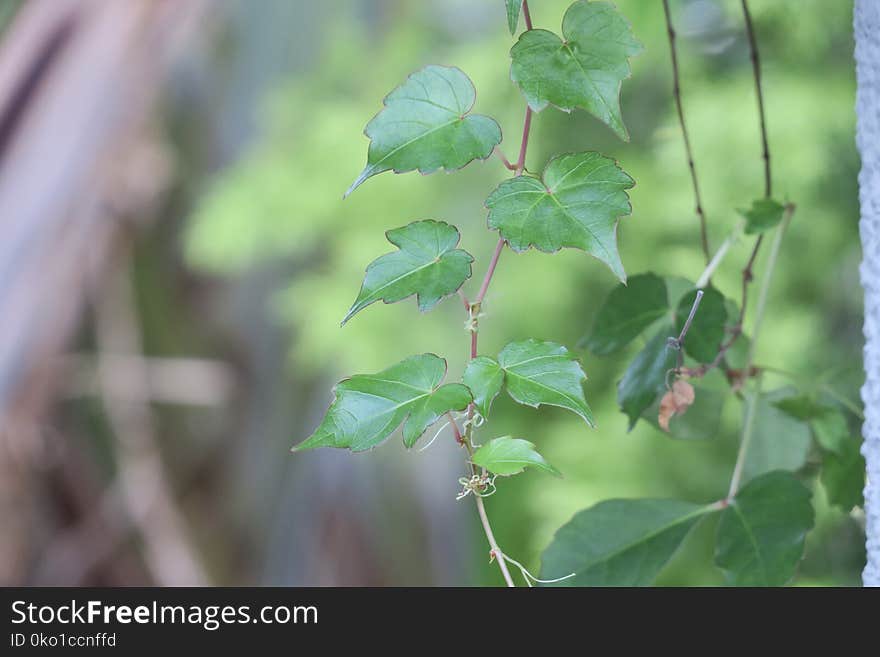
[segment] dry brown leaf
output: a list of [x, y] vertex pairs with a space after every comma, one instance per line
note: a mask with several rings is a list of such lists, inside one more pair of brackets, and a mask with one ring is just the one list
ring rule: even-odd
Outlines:
[[661, 400], [659, 408], [658, 422], [660, 426], [664, 431], [669, 432], [669, 422], [673, 416], [682, 414], [693, 404], [695, 397], [694, 388], [687, 382], [683, 380], [676, 380], [671, 389], [666, 392]]

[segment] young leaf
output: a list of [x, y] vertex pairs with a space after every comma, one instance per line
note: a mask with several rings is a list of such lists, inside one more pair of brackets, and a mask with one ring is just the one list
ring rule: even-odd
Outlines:
[[786, 387], [765, 393], [758, 399], [755, 414], [752, 439], [746, 457], [743, 470], [744, 482], [772, 470], [796, 471], [805, 465], [810, 452], [811, 440], [808, 424], [796, 420], [778, 409], [774, 404], [781, 399], [792, 396], [793, 388]]
[[504, 372], [496, 360], [485, 356], [479, 356], [468, 363], [464, 372], [462, 382], [472, 391], [475, 406], [483, 417], [487, 417], [494, 399], [500, 392], [504, 379]]
[[499, 353], [498, 362], [504, 371], [508, 393], [518, 403], [535, 407], [544, 404], [558, 406], [573, 411], [586, 421], [590, 426], [594, 426], [592, 413], [585, 399], [582, 384], [586, 377], [577, 360], [564, 346], [554, 343], [529, 339], [510, 343]]
[[411, 223], [403, 227], [388, 231], [385, 237], [400, 250], [382, 256], [375, 260], [367, 267], [366, 274], [360, 293], [343, 320], [342, 325], [361, 309], [379, 300], [389, 304], [417, 294], [419, 309], [424, 312], [431, 309], [442, 298], [457, 291], [471, 274], [472, 256], [464, 250], [456, 249], [460, 238], [458, 230], [445, 222], [425, 220]]
[[542, 556], [541, 579], [554, 579], [575, 573], [574, 577], [559, 582], [557, 586], [643, 586], [650, 585], [699, 519], [713, 511], [712, 507], [667, 499], [607, 500], [578, 513], [557, 531], [551, 543]]
[[777, 471], [765, 474], [753, 480], [741, 490], [722, 513], [717, 529], [715, 563], [726, 572], [732, 584], [738, 586], [782, 586], [791, 579], [803, 554], [805, 535], [813, 527], [814, 517], [810, 491], [793, 476], [786, 472]]
[[525, 440], [507, 436], [494, 439], [477, 449], [470, 460], [476, 465], [484, 468], [496, 475], [508, 476], [520, 473], [527, 467], [536, 467], [557, 476], [561, 476], [558, 470], [548, 463], [534, 448], [534, 444]]
[[643, 349], [630, 364], [618, 386], [618, 403], [629, 419], [629, 431], [633, 428], [643, 411], [654, 403], [659, 395], [665, 388], [667, 372], [676, 366], [676, 352], [667, 346], [667, 338], [672, 335], [672, 328], [664, 325], [659, 332], [652, 337]]
[[520, 87], [533, 111], [540, 111], [550, 103], [564, 111], [583, 108], [608, 125], [624, 140], [629, 140], [620, 111], [619, 96], [622, 81], [630, 75], [629, 58], [641, 52], [642, 46], [633, 36], [629, 25], [610, 3], [581, 1], [572, 4], [564, 16], [562, 26], [563, 40], [550, 31], [537, 29], [524, 32], [511, 50], [511, 79]]
[[489, 227], [499, 231], [514, 251], [521, 252], [532, 246], [544, 252], [554, 252], [564, 247], [582, 249], [608, 265], [622, 282], [626, 277], [617, 249], [617, 225], [620, 217], [631, 213], [631, 207], [626, 190], [634, 186], [634, 181], [610, 159], [592, 151], [559, 156], [551, 160], [545, 169], [542, 180], [529, 176], [519, 176], [502, 182], [486, 200]]
[[335, 399], [320, 425], [312, 435], [293, 449], [299, 451], [321, 447], [348, 448], [355, 452], [370, 449], [382, 443], [402, 422], [404, 443], [408, 447], [413, 446], [426, 429], [448, 411], [465, 409], [473, 399], [467, 387], [458, 383], [440, 385], [446, 373], [446, 361], [433, 354], [422, 354], [410, 357], [375, 375], [356, 375], [339, 383], [335, 389]]
[[822, 465], [821, 482], [825, 489], [830, 503], [840, 507], [846, 512], [850, 512], [854, 506], [864, 506], [863, 490], [865, 483], [865, 461], [859, 450], [859, 441], [849, 438], [839, 444], [837, 452], [825, 452]]
[[506, 6], [508, 25], [511, 36], [516, 32], [519, 20], [519, 16], [522, 4], [522, 0], [506, 0]]
[[371, 140], [368, 152], [367, 165], [345, 194], [346, 197], [369, 177], [390, 170], [400, 173], [418, 170], [425, 175], [439, 169], [452, 170], [459, 169], [475, 159], [487, 159], [501, 140], [501, 129], [491, 117], [469, 113], [475, 103], [476, 93], [471, 80], [458, 68], [431, 65], [411, 74], [403, 84], [391, 92], [384, 100], [384, 109], [366, 125], [365, 133]]
[[582, 341], [582, 345], [598, 356], [605, 356], [621, 349], [667, 312], [669, 308], [666, 283], [661, 277], [649, 272], [632, 276], [625, 285], [620, 283], [610, 293], [598, 313], [591, 334]]
[[764, 232], [774, 227], [779, 224], [783, 217], [785, 206], [772, 199], [765, 198], [754, 201], [748, 210], [737, 210], [747, 221], [745, 229], [745, 234], [755, 234]]
[[[714, 360], [717, 355], [724, 337], [727, 312], [723, 295], [712, 287], [707, 287], [693, 320], [690, 328], [683, 342], [683, 348], [688, 355], [701, 363], [708, 363]], [[680, 332], [688, 317], [696, 297], [697, 291], [693, 290], [681, 298], [676, 309], [676, 334]]]

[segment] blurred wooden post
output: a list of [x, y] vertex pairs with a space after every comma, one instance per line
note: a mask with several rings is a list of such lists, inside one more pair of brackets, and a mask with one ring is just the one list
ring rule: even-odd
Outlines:
[[27, 0], [20, 9], [0, 42], [0, 334], [0, 475], [4, 482], [0, 506], [5, 528], [0, 534], [0, 581], [6, 582], [22, 570], [22, 554], [27, 555], [34, 482], [27, 464], [14, 456], [14, 446], [40, 433], [41, 415], [58, 382], [58, 357], [75, 328], [84, 303], [107, 271], [107, 256], [123, 215], [157, 177], [143, 172], [143, 145], [150, 142], [150, 123], [157, 97], [181, 48], [197, 32], [205, 7], [205, 0]]
[[857, 144], [862, 158], [862, 167], [859, 177], [861, 213], [860, 228], [863, 256], [860, 272], [865, 295], [864, 314], [864, 333], [865, 337], [864, 362], [866, 377], [862, 390], [865, 418], [863, 428], [864, 442], [862, 450], [867, 466], [867, 480], [865, 498], [867, 563], [863, 573], [864, 586], [880, 586], [880, 3], [875, 0], [856, 0], [854, 13], [855, 51], [857, 78]]

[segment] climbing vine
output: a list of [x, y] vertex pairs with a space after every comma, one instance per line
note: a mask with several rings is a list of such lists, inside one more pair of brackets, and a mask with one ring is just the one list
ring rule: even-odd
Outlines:
[[[786, 373], [755, 362], [756, 348], [770, 299], [772, 276], [796, 205], [774, 198], [757, 38], [746, 1], [741, 4], [755, 81], [765, 186], [763, 195], [740, 210], [741, 220], [712, 253], [708, 210], [703, 205], [680, 79], [676, 35], [668, 0], [663, 0], [672, 64], [674, 101], [685, 147], [706, 267], [693, 281], [643, 272], [627, 277], [617, 246], [617, 223], [631, 212], [628, 190], [636, 183], [616, 161], [596, 151], [558, 154], [539, 173], [525, 170], [532, 122], [543, 110], [586, 111], [607, 125], [621, 140], [629, 139], [619, 103], [620, 87], [630, 74], [630, 59], [643, 51], [629, 24], [610, 2], [578, 0], [567, 9], [558, 33], [533, 26], [528, 1], [504, 0], [510, 34], [525, 26], [510, 51], [510, 77], [527, 102], [516, 160], [503, 154], [501, 129], [494, 119], [475, 111], [476, 92], [470, 78], [459, 68], [431, 65], [413, 73], [384, 99], [384, 106], [364, 129], [370, 141], [366, 165], [344, 196], [380, 173], [453, 171], [494, 155], [511, 174], [486, 196], [487, 227], [499, 237], [473, 295], [463, 289], [475, 270], [475, 257], [461, 247], [458, 228], [441, 220], [421, 219], [385, 233], [394, 249], [369, 264], [359, 293], [341, 322], [345, 324], [374, 302], [394, 303], [415, 297], [419, 310], [426, 313], [446, 298], [459, 297], [471, 352], [461, 381], [446, 381], [447, 360], [431, 352], [410, 356], [375, 374], [356, 374], [336, 385], [335, 397], [320, 425], [294, 451], [326, 446], [364, 452], [379, 445], [401, 426], [404, 445], [412, 448], [436, 425], [435, 439], [447, 426], [462, 449], [467, 473], [459, 481], [458, 499], [473, 498], [493, 558], [509, 587], [514, 585], [510, 565], [520, 570], [526, 583], [577, 585], [650, 585], [692, 529], [707, 518], [718, 515], [714, 561], [735, 585], [783, 585], [795, 575], [814, 516], [809, 485], [812, 476], [819, 476], [832, 502], [848, 510], [861, 503], [861, 457], [848, 425], [857, 410], [821, 381], [802, 382], [776, 390], [764, 391], [764, 372]], [[641, 337], [646, 342], [623, 373], [618, 388], [618, 402], [631, 427], [643, 420], [673, 439], [713, 438], [723, 409], [730, 398], [744, 405], [740, 445], [725, 498], [702, 503], [668, 499], [608, 499], [578, 513], [559, 530], [543, 554], [540, 577], [534, 575], [501, 548], [491, 528], [484, 499], [503, 487], [503, 479], [531, 469], [559, 475], [526, 437], [492, 435], [493, 400], [504, 391], [516, 402], [529, 407], [558, 406], [575, 414], [589, 427], [596, 426], [583, 389], [586, 374], [572, 350], [556, 342], [533, 338], [511, 341], [497, 355], [479, 352], [481, 309], [504, 251], [554, 251], [577, 248], [602, 262], [620, 282], [596, 313], [589, 332], [578, 346], [599, 357], [620, 351]], [[726, 262], [733, 243], [752, 239], [751, 254], [743, 266], [738, 303], [712, 285], [712, 275]], [[759, 282], [753, 273], [766, 235], [771, 246]], [[816, 455], [818, 466], [804, 471], [809, 455]], [[750, 308], [750, 288], [757, 285], [757, 297]]]

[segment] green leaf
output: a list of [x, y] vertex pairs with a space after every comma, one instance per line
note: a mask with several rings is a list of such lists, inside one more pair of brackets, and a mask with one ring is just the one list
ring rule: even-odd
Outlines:
[[509, 30], [511, 35], [515, 34], [518, 26], [520, 10], [522, 5], [522, 0], [506, 0], [506, 7], [508, 24]]
[[505, 374], [506, 389], [514, 400], [521, 404], [537, 407], [542, 404], [557, 406], [573, 411], [586, 421], [590, 426], [594, 426], [592, 413], [585, 399], [582, 384], [586, 377], [578, 361], [564, 346], [554, 343], [528, 339], [509, 343], [499, 354], [498, 361]]
[[629, 419], [629, 431], [633, 428], [642, 412], [653, 404], [660, 394], [665, 389], [667, 372], [676, 366], [676, 351], [668, 346], [668, 337], [672, 335], [672, 327], [667, 325], [662, 327], [648, 342], [642, 351], [638, 353], [627, 369], [618, 386], [618, 403]]
[[417, 294], [419, 310], [423, 312], [428, 311], [444, 297], [456, 292], [471, 274], [472, 256], [464, 250], [456, 249], [460, 238], [458, 230], [445, 222], [425, 220], [411, 223], [403, 227], [388, 231], [385, 237], [400, 250], [382, 256], [375, 260], [367, 267], [366, 274], [360, 293], [342, 322], [343, 325], [355, 314], [365, 307], [379, 300], [389, 304]]
[[855, 507], [864, 505], [863, 493], [865, 482], [865, 461], [860, 452], [860, 441], [849, 438], [839, 444], [837, 451], [825, 453], [822, 464], [821, 481], [825, 489], [830, 503], [840, 507], [847, 513]]
[[806, 395], [792, 395], [773, 402], [774, 406], [796, 420], [804, 421], [808, 421], [823, 414], [829, 408], [816, 401], [813, 397]]
[[742, 209], [737, 211], [747, 220], [745, 230], [745, 234], [754, 234], [761, 233], [773, 228], [781, 222], [784, 214], [784, 206], [773, 199], [765, 198], [753, 201], [751, 208], [746, 210]]
[[348, 448], [355, 452], [370, 449], [381, 443], [403, 422], [403, 441], [407, 447], [413, 446], [426, 429], [448, 411], [464, 410], [472, 400], [470, 389], [459, 383], [440, 385], [446, 373], [446, 361], [433, 354], [427, 353], [410, 357], [375, 375], [356, 375], [339, 383], [335, 389], [335, 399], [320, 425], [310, 437], [295, 447], [294, 451], [323, 447]]
[[578, 513], [557, 531], [551, 543], [542, 556], [541, 579], [555, 579], [574, 573], [574, 577], [559, 582], [557, 586], [643, 586], [650, 585], [699, 519], [713, 511], [713, 507], [666, 499], [606, 500]]
[[488, 417], [492, 402], [499, 393], [502, 387], [504, 379], [504, 371], [495, 359], [484, 356], [480, 356], [471, 360], [466, 367], [463, 377], [463, 383], [472, 391], [475, 405], [483, 417]]
[[[684, 351], [690, 356], [701, 363], [708, 363], [713, 361], [717, 355], [725, 334], [725, 325], [727, 321], [727, 312], [725, 300], [722, 294], [712, 287], [707, 287], [693, 320], [690, 328], [683, 342]], [[697, 294], [697, 290], [693, 290], [681, 298], [676, 309], [676, 334], [679, 334], [685, 323], [693, 305]]]
[[762, 394], [757, 403], [752, 439], [746, 457], [743, 470], [744, 482], [772, 470], [796, 471], [804, 466], [809, 455], [811, 444], [811, 437], [808, 425], [791, 417], [774, 406], [778, 401], [792, 395], [793, 388], [787, 387]]
[[836, 409], [826, 407], [810, 421], [810, 425], [817, 441], [824, 450], [842, 455], [845, 443], [851, 442], [849, 428], [845, 417], [842, 412]]
[[583, 345], [597, 356], [605, 356], [623, 348], [659, 318], [663, 317], [669, 308], [666, 281], [651, 272], [632, 276], [626, 284], [619, 284], [610, 293], [597, 315], [591, 334], [582, 341]]
[[371, 139], [366, 166], [345, 194], [346, 197], [369, 177], [390, 170], [401, 173], [417, 170], [425, 175], [439, 169], [452, 170], [459, 169], [475, 159], [487, 159], [502, 138], [499, 125], [490, 117], [469, 113], [475, 103], [476, 93], [471, 80], [458, 68], [432, 65], [411, 74], [403, 84], [391, 92], [384, 100], [384, 109], [366, 125], [365, 134]]
[[557, 476], [561, 476], [558, 470], [548, 463], [534, 448], [534, 444], [525, 440], [507, 436], [494, 439], [477, 449], [470, 460], [476, 465], [484, 468], [496, 475], [508, 476], [520, 473], [527, 467], [536, 467]]
[[549, 162], [543, 174], [543, 181], [531, 176], [519, 176], [502, 182], [485, 201], [489, 209], [488, 224], [505, 238], [513, 250], [521, 252], [532, 246], [544, 252], [554, 252], [564, 247], [582, 249], [608, 265], [622, 282], [626, 277], [617, 248], [617, 226], [619, 217], [630, 214], [632, 208], [625, 190], [634, 186], [634, 181], [610, 159], [593, 151], [556, 157]]
[[533, 111], [540, 111], [550, 103], [564, 111], [583, 108], [608, 125], [624, 140], [629, 140], [620, 111], [619, 96], [622, 81], [630, 75], [629, 58], [641, 52], [642, 46], [632, 35], [629, 24], [610, 3], [578, 1], [571, 5], [563, 18], [562, 29], [564, 40], [548, 30], [537, 29], [524, 32], [511, 50], [511, 79], [520, 87]]
[[715, 563], [725, 571], [731, 583], [737, 586], [782, 586], [792, 578], [803, 554], [805, 535], [813, 527], [814, 517], [810, 491], [792, 475], [778, 470], [755, 479], [742, 489], [721, 515], [717, 529]]

